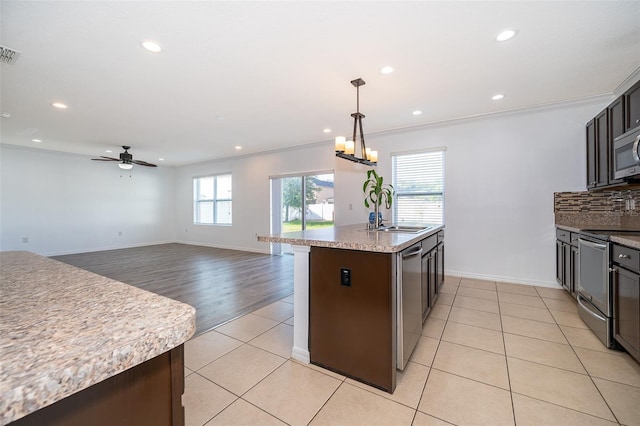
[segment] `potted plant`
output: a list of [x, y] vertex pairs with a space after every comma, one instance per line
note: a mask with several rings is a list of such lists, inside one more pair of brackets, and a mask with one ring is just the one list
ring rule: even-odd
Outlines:
[[367, 179], [363, 185], [363, 191], [365, 194], [364, 204], [368, 209], [372, 204], [374, 208], [374, 229], [380, 228], [379, 209], [383, 202], [388, 210], [392, 205], [393, 197], [395, 191], [392, 185], [383, 183], [383, 177], [378, 175], [374, 169], [372, 169], [367, 171]]

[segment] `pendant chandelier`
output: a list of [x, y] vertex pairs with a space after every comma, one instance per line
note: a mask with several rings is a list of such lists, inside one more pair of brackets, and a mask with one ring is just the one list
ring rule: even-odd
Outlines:
[[[378, 152], [366, 147], [364, 137], [362, 120], [366, 116], [360, 113], [359, 108], [359, 87], [365, 84], [364, 80], [360, 78], [351, 81], [351, 84], [356, 87], [357, 93], [357, 111], [350, 116], [354, 118], [353, 134], [351, 140], [346, 140], [345, 136], [339, 136], [335, 138], [335, 148], [336, 156], [354, 162], [371, 166], [376, 166], [377, 162]], [[357, 157], [355, 154], [355, 147], [357, 132], [358, 128], [360, 133], [360, 147], [362, 157]]]

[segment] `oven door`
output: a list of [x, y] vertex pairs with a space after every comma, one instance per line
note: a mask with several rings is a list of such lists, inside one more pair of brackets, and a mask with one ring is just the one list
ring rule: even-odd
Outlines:
[[622, 135], [615, 139], [614, 144], [614, 176], [616, 179], [634, 176], [640, 174], [640, 153], [638, 152], [640, 141], [640, 129], [631, 133]]
[[596, 242], [578, 238], [579, 256], [579, 270], [578, 291], [582, 298], [587, 300], [606, 317], [611, 317], [612, 311], [610, 296], [609, 261], [609, 244], [606, 242]]

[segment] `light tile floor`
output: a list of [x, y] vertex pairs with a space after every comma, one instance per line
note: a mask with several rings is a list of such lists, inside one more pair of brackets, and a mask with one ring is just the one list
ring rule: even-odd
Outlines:
[[575, 301], [563, 290], [458, 278], [447, 276], [438, 303], [424, 324], [422, 336], [405, 370], [398, 373], [396, 391], [392, 395], [312, 365], [299, 364], [289, 358], [292, 342], [292, 297], [288, 297], [190, 340], [185, 344], [186, 390], [183, 398], [187, 425], [361, 425], [444, 425], [448, 424], [497, 425], [640, 425], [640, 366], [626, 353], [607, 350], [579, 318]]

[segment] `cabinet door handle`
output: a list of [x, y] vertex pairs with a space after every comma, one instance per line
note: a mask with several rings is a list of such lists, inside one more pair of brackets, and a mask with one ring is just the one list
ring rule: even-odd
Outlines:
[[640, 119], [636, 119], [635, 122], [636, 124], [640, 123]]
[[630, 256], [626, 254], [620, 253], [622, 254], [619, 254], [618, 258], [621, 259], [630, 259]]

